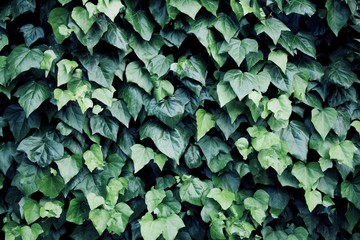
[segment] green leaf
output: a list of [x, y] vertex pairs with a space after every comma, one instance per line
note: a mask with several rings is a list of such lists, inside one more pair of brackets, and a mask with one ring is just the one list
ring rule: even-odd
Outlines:
[[151, 20], [147, 14], [144, 10], [140, 10], [135, 12], [129, 8], [127, 8], [126, 11], [125, 18], [133, 27], [136, 32], [140, 34], [140, 35], [145, 41], [149, 41], [152, 37], [153, 32], [154, 30], [154, 26]]
[[257, 34], [259, 34], [264, 32], [272, 39], [274, 44], [277, 44], [278, 41], [283, 30], [284, 31], [290, 31], [290, 30], [284, 23], [277, 19], [272, 17], [269, 18], [264, 20], [262, 20], [260, 24], [256, 24], [255, 26], [255, 30]]
[[142, 66], [141, 62], [137, 61], [133, 62], [132, 62], [127, 65], [125, 74], [128, 82], [132, 82], [136, 84], [143, 89], [148, 93], [151, 94], [151, 89], [152, 91], [153, 86], [150, 79], [149, 73]]
[[64, 149], [63, 145], [59, 143], [47, 136], [44, 137], [30, 136], [21, 141], [17, 149], [19, 151], [25, 152], [29, 160], [33, 162], [38, 164], [39, 166], [44, 167], [48, 166], [52, 161], [59, 159], [64, 155]]
[[312, 212], [318, 204], [322, 204], [322, 196], [320, 192], [316, 190], [310, 191], [312, 190], [306, 190], [305, 193], [305, 200], [307, 205], [310, 212]]
[[40, 208], [38, 202], [37, 202], [34, 200], [30, 199], [26, 199], [24, 204], [22, 208], [23, 208], [23, 211], [25, 219], [28, 225], [34, 222], [38, 219], [40, 218]]
[[311, 121], [313, 124], [316, 130], [321, 136], [324, 141], [326, 137], [335, 123], [338, 115], [337, 111], [333, 108], [328, 107], [321, 110], [315, 109], [314, 108], [311, 112]]
[[197, 57], [192, 56], [188, 60], [184, 57], [179, 58], [178, 62], [171, 65], [171, 70], [177, 73], [180, 77], [181, 78], [187, 77], [199, 82], [203, 85], [205, 85], [207, 71], [203, 61]]
[[125, 31], [116, 24], [114, 23], [109, 23], [108, 30], [104, 35], [104, 40], [121, 50], [125, 51], [125, 52], [129, 51], [129, 42], [128, 37]]
[[165, 97], [172, 96], [174, 93], [174, 87], [170, 81], [166, 80], [157, 80], [153, 82], [154, 88], [154, 95], [156, 100], [159, 101], [165, 98]]
[[150, 160], [154, 159], [154, 152], [151, 148], [147, 147], [142, 146], [144, 145], [138, 144], [136, 144], [131, 147], [131, 159], [133, 160], [134, 164], [134, 171], [135, 173], [142, 169], [144, 166], [150, 162]]
[[354, 206], [358, 209], [360, 209], [360, 203], [358, 200], [360, 196], [360, 178], [358, 177], [351, 181], [345, 180], [345, 181], [341, 183], [341, 196], [348, 199], [348, 201], [349, 201], [354, 204]]
[[316, 5], [313, 3], [307, 0], [290, 0], [286, 6], [285, 6], [284, 10], [286, 14], [287, 15], [288, 15], [292, 13], [296, 13], [302, 15], [308, 15], [310, 18], [316, 11]]
[[202, 6], [215, 16], [217, 16], [217, 12], [219, 5], [219, 0], [200, 0]]
[[180, 197], [182, 202], [187, 202], [197, 206], [203, 206], [202, 201], [203, 195], [207, 193], [208, 187], [207, 183], [203, 182], [198, 178], [189, 177], [191, 178], [185, 180], [183, 184], [180, 187], [180, 192], [179, 190]]
[[130, 122], [131, 116], [125, 103], [121, 100], [118, 100], [114, 102], [113, 101], [110, 107], [108, 107], [108, 109], [111, 113], [113, 117], [114, 117], [118, 120], [128, 128]]
[[199, 147], [195, 146], [196, 145], [191, 144], [186, 151], [184, 155], [185, 162], [186, 164], [190, 169], [197, 168], [202, 164], [202, 160], [200, 151]]
[[8, 170], [10, 167], [14, 159], [14, 157], [16, 153], [16, 145], [12, 142], [4, 142], [0, 144], [0, 169], [3, 174], [6, 175]]
[[124, 88], [122, 92], [122, 96], [126, 104], [130, 114], [133, 118], [135, 120], [136, 120], [142, 108], [143, 104], [143, 93], [139, 87], [128, 85], [128, 86]]
[[239, 70], [230, 70], [225, 73], [224, 77], [224, 81], [226, 82], [230, 82], [230, 85], [240, 101], [246, 96], [254, 90], [257, 90], [261, 92], [265, 92], [268, 88], [270, 83], [270, 77], [267, 73], [263, 72], [260, 74], [256, 75], [249, 72], [244, 73]]
[[291, 121], [287, 128], [281, 130], [280, 136], [281, 138], [287, 145], [288, 150], [291, 155], [300, 160], [304, 161], [307, 159], [309, 140], [309, 133], [305, 125], [302, 123], [298, 121], [294, 120], [295, 121]]
[[96, 21], [96, 16], [89, 13], [85, 8], [77, 6], [78, 7], [74, 7], [71, 13], [71, 16], [72, 18], [75, 22], [81, 29], [85, 34], [87, 34], [92, 26]]
[[225, 106], [228, 103], [235, 98], [236, 98], [236, 95], [232, 89], [230, 84], [228, 82], [220, 81], [217, 85], [217, 89], [216, 87], [218, 98], [219, 98], [220, 106], [221, 107]]
[[115, 89], [113, 88], [110, 90], [106, 88], [98, 88], [93, 91], [91, 97], [96, 99], [108, 106], [111, 107], [112, 103], [113, 95], [115, 91]]
[[269, 194], [265, 191], [261, 189], [260, 189], [256, 191], [252, 197], [249, 197], [244, 200], [244, 208], [250, 210], [251, 215], [258, 224], [262, 224], [266, 216], [266, 211], [268, 208], [269, 198]]
[[145, 194], [145, 202], [147, 206], [148, 211], [151, 212], [155, 210], [158, 206], [164, 199], [166, 196], [166, 194], [164, 190], [158, 190], [153, 188]]
[[78, 154], [76, 154], [69, 156], [65, 156], [65, 157], [59, 160], [55, 161], [55, 162], [57, 165], [60, 173], [63, 179], [65, 184], [67, 183], [74, 177], [79, 173], [82, 168], [83, 165], [82, 160], [82, 156]]
[[68, 221], [79, 225], [83, 224], [85, 220], [88, 216], [88, 208], [84, 199], [76, 197], [77, 198], [72, 199], [70, 202], [67, 213], [66, 214], [66, 221]]
[[131, 47], [134, 51], [138, 58], [147, 65], [148, 64], [150, 60], [159, 55], [159, 52], [161, 48], [164, 44], [164, 42], [163, 38], [159, 35], [155, 34], [151, 37], [150, 41], [146, 41], [140, 38], [135, 34], [132, 34], [130, 38], [130, 42], [129, 43]]
[[345, 26], [350, 16], [350, 11], [347, 5], [344, 3], [337, 0], [327, 0], [325, 6], [327, 10], [326, 19], [328, 24], [330, 28], [337, 37], [339, 32], [344, 26]]
[[161, 54], [150, 60], [148, 67], [150, 74], [156, 74], [159, 78], [163, 76], [169, 71], [171, 63], [173, 62], [171, 55], [167, 57], [165, 57], [165, 56]]
[[107, 228], [107, 224], [108, 222], [111, 218], [111, 213], [108, 211], [104, 209], [94, 209], [89, 212], [89, 218], [100, 236], [105, 230]]
[[112, 117], [108, 117], [99, 115], [95, 115], [91, 117], [90, 122], [90, 126], [92, 134], [98, 133], [102, 136], [109, 139], [113, 140], [115, 142], [117, 139], [118, 132], [119, 130], [119, 126], [118, 122], [113, 119]]
[[259, 152], [258, 157], [260, 164], [264, 169], [271, 167], [276, 170], [276, 171], [280, 176], [286, 168], [290, 165], [292, 164], [291, 158], [285, 154], [287, 153], [281, 148], [278, 147], [280, 146], [276, 146], [269, 149], [263, 149]]
[[170, 20], [169, 15], [167, 11], [167, 5], [165, 0], [159, 1], [155, 0], [151, 0], [149, 3], [149, 9], [155, 20], [161, 27], [163, 29], [166, 24], [169, 23]]
[[68, 22], [69, 15], [68, 11], [65, 8], [59, 7], [51, 10], [51, 11], [49, 14], [48, 21], [52, 28], [52, 30], [55, 36], [55, 40], [60, 44], [68, 37], [70, 36], [70, 33], [65, 35], [62, 35], [60, 32], [60, 27], [62, 26], [66, 26]]
[[208, 131], [214, 127], [215, 127], [215, 122], [213, 119], [213, 118], [212, 114], [208, 113], [203, 109], [199, 109], [196, 113], [197, 134], [197, 141], [199, 141]]
[[324, 76], [327, 81], [346, 88], [351, 88], [352, 84], [356, 82], [359, 83], [359, 79], [358, 79], [356, 74], [351, 70], [351, 66], [346, 62], [342, 61], [336, 61], [336, 62], [332, 64], [326, 69], [325, 76]]
[[60, 86], [67, 83], [72, 80], [72, 75], [74, 71], [78, 66], [78, 63], [74, 61], [72, 61], [65, 59], [63, 59], [56, 64], [58, 68], [57, 77], [57, 86]]
[[247, 130], [250, 136], [252, 137], [252, 142], [251, 140], [252, 145], [256, 151], [259, 151], [263, 149], [268, 149], [275, 145], [280, 144], [280, 140], [279, 136], [272, 132], [269, 132], [263, 127], [254, 126], [247, 129]]
[[9, 42], [7, 35], [5, 34], [1, 31], [0, 34], [0, 51], [6, 46], [10, 43]]
[[222, 190], [218, 188], [214, 188], [210, 190], [210, 191], [207, 195], [208, 198], [211, 198], [218, 202], [223, 210], [227, 210], [232, 204], [234, 200], [235, 202], [235, 194], [232, 192], [226, 190]]
[[125, 7], [121, 2], [120, 0], [99, 0], [97, 7], [98, 10], [106, 15], [114, 22], [115, 18], [119, 13], [125, 9]]
[[71, 104], [67, 104], [67, 106], [57, 113], [55, 116], [68, 125], [75, 129], [81, 133], [83, 130], [84, 125], [85, 121], [85, 116], [78, 105], [74, 103], [69, 103]]
[[168, 4], [173, 7], [174, 7], [180, 11], [181, 12], [187, 15], [193, 19], [195, 20], [195, 17], [201, 8], [203, 6], [197, 1], [199, 0], [168, 0]]
[[90, 208], [90, 210], [96, 209], [97, 208], [105, 203], [105, 199], [101, 196], [98, 196], [94, 193], [90, 192], [90, 193], [86, 195], [86, 197], [88, 204]]
[[331, 159], [334, 159], [347, 166], [351, 168], [353, 168], [354, 154], [357, 149], [355, 145], [351, 141], [347, 140], [344, 141], [337, 145], [334, 145], [330, 148], [329, 153]]
[[251, 147], [249, 147], [249, 143], [247, 139], [242, 137], [237, 140], [236, 139], [235, 145], [237, 149], [244, 159], [246, 160], [249, 154], [253, 152], [253, 148]]
[[65, 185], [62, 177], [58, 175], [55, 175], [55, 176], [51, 174], [52, 175], [46, 175], [41, 178], [39, 182], [39, 191], [43, 193], [46, 196], [52, 199], [57, 197], [64, 188]]
[[167, 156], [161, 153], [159, 154], [155, 154], [154, 158], [154, 162], [158, 165], [159, 169], [162, 171], [164, 166], [166, 163], [168, 159]]
[[217, 17], [215, 21], [214, 26], [223, 36], [226, 41], [229, 42], [230, 42], [231, 38], [234, 37], [238, 30], [238, 26], [236, 24], [229, 16], [222, 13], [220, 13]]
[[34, 111], [47, 99], [51, 97], [49, 86], [42, 82], [38, 82], [32, 81], [28, 83], [23, 85], [15, 92], [14, 96], [20, 97], [19, 98], [19, 102], [20, 106], [24, 109], [27, 118], [28, 118], [30, 114]]
[[292, 112], [292, 107], [291, 102], [288, 97], [287, 95], [283, 94], [276, 98], [271, 99], [267, 104], [267, 108], [272, 112], [274, 113], [274, 117], [278, 120], [287, 120], [289, 119]]
[[20, 28], [20, 32], [22, 32], [25, 40], [25, 43], [28, 47], [39, 39], [42, 38], [44, 38], [44, 32], [42, 28], [40, 27], [34, 27], [34, 25], [30, 24], [25, 24]]
[[139, 221], [141, 234], [144, 239], [145, 240], [156, 240], [162, 233], [164, 226], [162, 221], [158, 220], [154, 220], [152, 215], [150, 214], [152, 213], [146, 213]]
[[15, 78], [20, 74], [29, 70], [36, 67], [38, 70], [43, 59], [43, 52], [42, 52], [38, 49], [30, 49], [23, 45], [19, 45], [12, 50], [7, 59], [8, 65], [8, 70], [10, 73], [11, 79]]
[[183, 221], [178, 215], [174, 214], [171, 215], [164, 219], [164, 226], [162, 234], [163, 234], [164, 239], [169, 240], [176, 239], [176, 237], [180, 229], [185, 227], [185, 225]]
[[222, 44], [220, 48], [220, 53], [228, 53], [234, 60], [237, 64], [239, 67], [247, 55], [250, 53], [258, 53], [258, 44], [256, 40], [248, 38], [241, 40], [235, 38], [231, 38], [228, 44]]
[[303, 162], [296, 162], [293, 166], [291, 173], [300, 183], [301, 186], [306, 190], [310, 190], [316, 188], [317, 185], [320, 178], [324, 176], [324, 174], [322, 171], [318, 162], [311, 162], [305, 165]]
[[20, 235], [23, 240], [34, 240], [38, 239], [38, 236], [44, 232], [40, 224], [36, 223], [30, 226], [26, 226], [26, 225], [21, 227], [20, 231]]
[[100, 145], [96, 144], [92, 144], [89, 150], [85, 151], [83, 155], [84, 161], [85, 159], [85, 164], [90, 171], [91, 172], [96, 169], [102, 170], [105, 165], [105, 163], [103, 157], [102, 148]]
[[287, 56], [289, 56], [283, 51], [280, 50], [276, 51], [271, 51], [268, 56], [268, 60], [271, 61], [277, 65], [282, 71], [284, 74], [286, 71], [286, 70], [288, 58]]
[[180, 158], [185, 151], [189, 141], [191, 134], [190, 130], [180, 123], [175, 128], [171, 130], [163, 127], [162, 125], [157, 122], [152, 121], [148, 121], [140, 127], [140, 138], [141, 140], [148, 137], [152, 139], [156, 146], [163, 154], [179, 163]]

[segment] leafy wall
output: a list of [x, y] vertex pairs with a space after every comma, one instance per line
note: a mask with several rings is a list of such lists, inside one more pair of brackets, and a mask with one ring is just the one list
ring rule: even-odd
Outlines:
[[360, 137], [359, 75], [360, 71], [360, 14], [357, 0], [123, 0], [41, 0], [0, 1], [0, 214], [3, 224], [1, 238], [30, 240], [41, 239], [159, 239], [360, 239]]

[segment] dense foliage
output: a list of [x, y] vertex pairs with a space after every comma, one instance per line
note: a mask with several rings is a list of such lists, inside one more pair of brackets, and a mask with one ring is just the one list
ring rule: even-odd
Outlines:
[[14, 0], [0, 2], [0, 213], [3, 223], [1, 239], [140, 239], [262, 239], [360, 239], [360, 101], [359, 97], [360, 81], [360, 12], [357, 0], [81, 0]]

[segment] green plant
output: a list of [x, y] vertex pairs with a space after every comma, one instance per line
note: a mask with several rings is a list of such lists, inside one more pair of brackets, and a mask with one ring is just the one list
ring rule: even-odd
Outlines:
[[357, 0], [151, 0], [81, 0], [13, 0], [0, 2], [0, 213], [3, 223], [3, 239], [145, 239], [319, 239], [358, 239], [360, 235], [360, 151], [359, 59], [360, 19], [359, 6]]

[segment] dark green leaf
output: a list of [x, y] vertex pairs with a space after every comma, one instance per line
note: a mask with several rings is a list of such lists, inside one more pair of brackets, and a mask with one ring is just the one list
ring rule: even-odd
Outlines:
[[136, 32], [140, 34], [140, 35], [145, 41], [149, 41], [151, 38], [154, 30], [154, 26], [151, 20], [145, 11], [141, 10], [135, 12], [128, 8], [126, 10], [125, 18], [133, 27]]
[[61, 176], [57, 175], [56, 176], [50, 175], [46, 175], [42, 177], [39, 182], [39, 191], [41, 192], [46, 196], [52, 199], [58, 197], [59, 193], [63, 190], [64, 186], [64, 181]]
[[53, 32], [55, 36], [56, 41], [60, 44], [68, 37], [70, 36], [70, 33], [63, 35], [61, 31], [60, 33], [60, 27], [65, 26], [66, 26], [68, 22], [69, 14], [67, 10], [65, 8], [59, 7], [60, 8], [56, 8], [52, 9], [49, 15], [48, 21], [52, 28]]
[[112, 117], [108, 117], [99, 115], [95, 115], [91, 117], [90, 122], [90, 127], [93, 134], [98, 133], [102, 136], [103, 136], [116, 142], [119, 129], [119, 124]]
[[337, 37], [339, 32], [343, 27], [344, 27], [350, 16], [350, 12], [348, 7], [345, 3], [341, 2], [338, 0], [327, 0], [325, 6], [327, 10], [327, 12], [326, 16], [327, 22], [330, 28]]
[[290, 0], [284, 9], [285, 13], [288, 15], [292, 13], [296, 13], [302, 15], [308, 15], [310, 18], [316, 11], [316, 5], [313, 3], [307, 0]]
[[35, 42], [39, 39], [44, 37], [44, 32], [42, 28], [40, 27], [35, 27], [34, 25], [30, 24], [25, 24], [20, 28], [20, 32], [22, 32], [25, 40], [25, 44], [29, 47], [31, 44]]
[[330, 66], [325, 73], [325, 79], [329, 82], [347, 88], [351, 87], [352, 84], [356, 82], [360, 82], [355, 73], [351, 70], [351, 66], [345, 62], [343, 61], [338, 61], [334, 63], [330, 65]]
[[182, 185], [180, 187], [180, 192], [179, 192], [182, 202], [188, 202], [194, 205], [198, 206], [202, 206], [202, 198], [207, 191], [208, 187], [207, 183], [203, 182], [199, 178], [195, 178], [189, 177], [189, 179], [186, 179]]
[[308, 150], [309, 138], [309, 133], [304, 124], [298, 121], [291, 121], [287, 128], [282, 130], [280, 135], [281, 139], [285, 141], [287, 145], [290, 154], [297, 158], [298, 159], [304, 161], [307, 159]]

